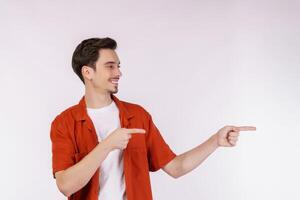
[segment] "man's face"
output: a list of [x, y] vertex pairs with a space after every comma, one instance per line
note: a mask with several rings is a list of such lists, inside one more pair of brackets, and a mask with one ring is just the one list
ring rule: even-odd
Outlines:
[[113, 93], [113, 94], [118, 92], [118, 81], [122, 74], [119, 68], [120, 66], [120, 62], [118, 57], [115, 51], [111, 49], [101, 49], [99, 52], [99, 57], [95, 64], [96, 66], [96, 71], [90, 68], [89, 71], [92, 72], [88, 75], [91, 79], [91, 81], [92, 87], [96, 90], [104, 93], [108, 92], [109, 93]]

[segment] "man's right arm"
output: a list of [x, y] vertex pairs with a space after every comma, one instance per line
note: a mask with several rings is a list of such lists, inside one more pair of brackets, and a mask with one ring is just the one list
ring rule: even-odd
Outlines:
[[111, 150], [109, 146], [109, 143], [105, 140], [102, 141], [104, 142], [101, 142], [79, 162], [65, 170], [59, 171], [55, 173], [56, 181], [56, 183], [59, 189], [64, 195], [68, 197], [79, 190], [86, 185], [91, 178], [94, 174], [101, 164], [105, 159]]
[[111, 151], [115, 149], [124, 149], [126, 148], [130, 138], [131, 138], [131, 134], [136, 133], [145, 133], [145, 129], [134, 129], [118, 128], [110, 134], [101, 142], [79, 162], [70, 167], [65, 170], [59, 171], [55, 173], [56, 181], [57, 185], [59, 189], [64, 195], [68, 197], [79, 190], [85, 186], [105, 159], [109, 153]]

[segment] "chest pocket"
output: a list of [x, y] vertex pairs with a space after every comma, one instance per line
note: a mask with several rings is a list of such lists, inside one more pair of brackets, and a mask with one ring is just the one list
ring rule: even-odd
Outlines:
[[128, 143], [127, 146], [128, 149], [135, 149], [146, 150], [146, 142], [145, 138], [146, 140], [145, 134], [135, 133], [137, 134], [131, 134], [132, 137], [130, 138]]

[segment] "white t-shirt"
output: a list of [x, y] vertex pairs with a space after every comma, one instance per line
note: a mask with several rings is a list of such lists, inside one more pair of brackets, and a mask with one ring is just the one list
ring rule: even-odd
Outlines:
[[[123, 169], [123, 151], [119, 149], [115, 149], [108, 154], [106, 158], [102, 163], [100, 167], [100, 190], [98, 200], [126, 200], [125, 185]], [[99, 142], [107, 137], [111, 133], [116, 129], [120, 127], [119, 112], [118, 108], [113, 100], [110, 105], [97, 109], [91, 108], [87, 108], [87, 112], [93, 123], [95, 127], [98, 137]]]

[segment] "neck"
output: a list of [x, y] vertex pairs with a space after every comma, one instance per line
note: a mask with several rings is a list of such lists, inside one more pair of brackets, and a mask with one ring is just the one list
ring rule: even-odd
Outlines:
[[86, 89], [85, 91], [85, 95], [86, 107], [89, 108], [101, 108], [107, 106], [112, 103], [111, 93], [101, 93], [90, 91]]

